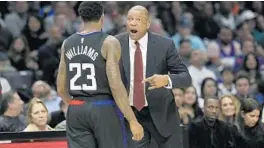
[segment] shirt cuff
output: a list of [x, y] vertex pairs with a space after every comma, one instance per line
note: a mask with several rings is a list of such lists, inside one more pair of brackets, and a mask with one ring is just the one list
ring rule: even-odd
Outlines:
[[163, 86], [168, 89], [172, 89], [172, 84], [171, 80], [169, 76], [168, 77], [167, 75], [168, 79], [169, 82], [167, 86]]

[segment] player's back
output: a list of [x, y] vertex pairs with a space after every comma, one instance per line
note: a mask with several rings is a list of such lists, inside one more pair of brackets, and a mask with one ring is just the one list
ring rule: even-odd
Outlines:
[[91, 33], [85, 34], [76, 33], [66, 39], [64, 47], [65, 51], [65, 60], [67, 68], [67, 76], [68, 88], [69, 94], [75, 98], [90, 97], [98, 98], [101, 97], [112, 97], [111, 92], [108, 81], [106, 73], [106, 61], [101, 54], [101, 50], [103, 43], [105, 39], [108, 35], [102, 32], [95, 32]]

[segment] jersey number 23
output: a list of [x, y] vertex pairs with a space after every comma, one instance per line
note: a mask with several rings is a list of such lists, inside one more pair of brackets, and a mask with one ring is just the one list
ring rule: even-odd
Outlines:
[[[70, 80], [70, 90], [77, 90], [92, 91], [97, 90], [97, 86], [95, 76], [95, 69], [94, 64], [88, 63], [70, 63], [69, 66], [69, 70], [72, 71], [76, 71], [76, 73]], [[91, 85], [87, 85], [84, 81], [83, 84], [79, 85], [76, 85], [76, 81], [82, 76], [82, 71], [88, 70], [89, 68], [90, 70], [90, 74], [86, 75], [86, 79], [89, 80], [91, 80]]]

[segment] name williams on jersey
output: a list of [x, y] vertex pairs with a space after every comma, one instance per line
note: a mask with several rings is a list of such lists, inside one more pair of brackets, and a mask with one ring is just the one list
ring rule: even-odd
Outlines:
[[90, 48], [87, 46], [79, 45], [81, 46], [73, 47], [67, 51], [65, 55], [66, 55], [66, 57], [70, 60], [74, 57], [80, 55], [85, 55], [87, 56], [94, 61], [95, 61], [98, 55], [98, 52], [94, 51], [96, 50], [91, 47]]

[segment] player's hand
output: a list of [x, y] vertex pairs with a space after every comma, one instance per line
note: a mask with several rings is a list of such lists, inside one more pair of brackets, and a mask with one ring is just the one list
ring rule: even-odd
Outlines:
[[132, 132], [133, 137], [131, 138], [136, 141], [137, 141], [141, 140], [144, 136], [144, 131], [142, 126], [136, 121], [130, 121], [129, 123], [131, 132]]
[[169, 82], [168, 77], [167, 75], [160, 75], [154, 74], [154, 75], [150, 77], [145, 79], [144, 82], [148, 82], [149, 83], [151, 87], [147, 88], [150, 90], [153, 90], [154, 89], [163, 87], [167, 85], [168, 85]]

